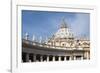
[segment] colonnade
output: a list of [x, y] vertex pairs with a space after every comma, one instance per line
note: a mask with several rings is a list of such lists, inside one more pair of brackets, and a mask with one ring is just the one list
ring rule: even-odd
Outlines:
[[81, 56], [71, 56], [73, 55], [69, 56], [64, 56], [50, 55], [43, 55], [39, 54], [27, 53], [22, 53], [22, 62], [43, 62], [56, 61], [63, 61], [76, 60], [82, 60], [83, 58], [83, 56], [79, 55]]

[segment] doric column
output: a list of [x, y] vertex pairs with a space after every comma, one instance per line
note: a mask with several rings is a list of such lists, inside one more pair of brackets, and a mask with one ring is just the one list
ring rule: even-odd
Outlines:
[[58, 60], [61, 61], [61, 56], [58, 56]]
[[88, 51], [85, 51], [84, 55], [84, 59], [90, 59], [90, 55]]
[[66, 56], [64, 56], [64, 61], [66, 61]]
[[72, 60], [72, 56], [69, 56], [69, 60]]
[[30, 59], [29, 62], [32, 62]]
[[76, 56], [74, 56], [74, 60], [76, 60]]
[[53, 56], [53, 61], [55, 61], [55, 56]]
[[81, 56], [81, 60], [83, 60], [83, 56]]
[[34, 63], [36, 60], [36, 56], [37, 55], [33, 54], [33, 59]]
[[40, 55], [40, 59], [41, 63], [43, 61], [43, 57], [44, 56]]
[[47, 61], [49, 61], [49, 56], [47, 56]]
[[87, 59], [89, 59], [89, 52], [85, 52], [87, 53]]
[[26, 53], [26, 62], [29, 62], [29, 55], [30, 54]]

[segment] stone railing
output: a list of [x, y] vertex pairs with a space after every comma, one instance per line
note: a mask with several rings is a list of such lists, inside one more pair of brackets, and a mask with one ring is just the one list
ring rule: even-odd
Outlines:
[[22, 42], [26, 43], [27, 44], [33, 45], [34, 46], [35, 45], [36, 46], [49, 48], [59, 49], [70, 50], [84, 50], [84, 48], [82, 47], [73, 47], [69, 46], [71, 47], [58, 46], [49, 45], [44, 43], [41, 43], [33, 41], [23, 39]]

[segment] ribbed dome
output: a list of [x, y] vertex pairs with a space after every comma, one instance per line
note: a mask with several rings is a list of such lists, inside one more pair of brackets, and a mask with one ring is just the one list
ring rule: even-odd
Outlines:
[[61, 28], [63, 29], [59, 29], [54, 35], [55, 35], [55, 38], [72, 38], [73, 36], [72, 31], [71, 33], [70, 29], [66, 28]]
[[64, 21], [66, 20], [63, 19], [59, 29], [58, 30], [54, 35], [54, 38], [72, 38], [73, 36], [72, 31], [71, 33], [69, 26], [68, 28], [68, 24]]

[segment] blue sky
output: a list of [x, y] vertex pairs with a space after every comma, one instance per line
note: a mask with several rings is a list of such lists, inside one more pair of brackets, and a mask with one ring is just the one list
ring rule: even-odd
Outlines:
[[38, 11], [26, 10], [22, 10], [22, 37], [24, 37], [25, 33], [28, 33], [31, 39], [32, 39], [32, 36], [35, 35], [38, 39], [40, 36], [44, 38], [49, 37], [50, 37], [58, 30], [63, 18], [65, 18], [65, 21], [71, 29], [71, 30], [74, 34], [75, 37], [81, 37], [85, 36], [89, 38], [90, 36], [90, 14], [88, 13], [80, 13], [76, 12], [78, 13], [72, 12], [58, 12]]

